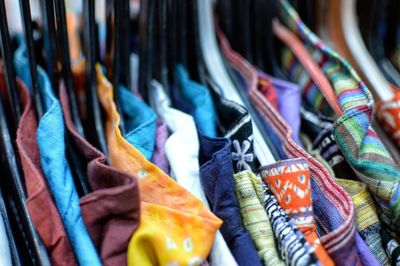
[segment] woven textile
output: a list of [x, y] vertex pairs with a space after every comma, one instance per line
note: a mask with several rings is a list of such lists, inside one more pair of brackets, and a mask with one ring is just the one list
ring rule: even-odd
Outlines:
[[156, 166], [148, 161], [137, 149], [122, 136], [119, 127], [120, 116], [117, 111], [113, 98], [113, 87], [104, 76], [99, 65], [97, 65], [97, 88], [100, 102], [106, 114], [106, 133], [111, 165], [138, 177], [141, 203], [141, 211], [140, 224], [137, 230], [130, 240], [128, 248], [128, 265], [155, 265], [160, 264], [165, 265], [170, 263], [198, 265], [206, 259], [213, 245], [215, 234], [221, 224], [221, 220], [211, 213], [202, 202], [180, 186]]
[[366, 184], [356, 181], [337, 179], [337, 183], [341, 185], [349, 194], [352, 198], [355, 207], [356, 219], [356, 225], [359, 233], [380, 263], [383, 265], [389, 265], [388, 257], [385, 252], [381, 242], [381, 238], [380, 234], [381, 226], [376, 210], [376, 207], [370, 194], [367, 189]]
[[[240, 211], [244, 225], [249, 232], [252, 238], [262, 262], [266, 265], [284, 265], [284, 261], [281, 261], [276, 250], [274, 238], [269, 219], [264, 208], [260, 201], [260, 193], [257, 193], [257, 189], [262, 191], [261, 184], [253, 181], [255, 177], [253, 173], [247, 170], [238, 173], [234, 175], [235, 188], [235, 192], [239, 202]], [[260, 188], [256, 188], [257, 184]]]
[[397, 89], [394, 93], [394, 97], [391, 100], [378, 102], [376, 106], [377, 112], [377, 116], [384, 128], [390, 135], [395, 141], [398, 146], [400, 146], [400, 115], [399, 117], [400, 109], [400, 93]]
[[264, 189], [264, 207], [270, 220], [273, 231], [277, 242], [281, 257], [282, 257], [287, 265], [322, 265], [317, 259], [310, 244], [306, 240], [303, 235], [295, 225], [292, 220], [288, 217], [286, 213], [277, 202], [268, 187], [264, 183], [263, 187]]
[[[366, 86], [348, 63], [334, 51], [328, 47], [314, 34], [308, 29], [300, 19], [298, 15], [286, 0], [279, 0], [280, 19], [305, 42], [312, 53], [331, 82], [333, 86], [343, 113], [334, 126], [334, 135], [337, 142], [347, 160], [354, 169], [358, 177], [367, 184], [382, 211], [381, 216], [384, 222], [395, 227], [400, 224], [399, 220], [400, 212], [400, 190], [399, 186], [400, 174], [399, 164], [395, 163], [377, 135], [371, 125], [373, 106], [373, 98]], [[322, 102], [314, 100], [322, 97], [320, 92], [316, 91], [316, 87], [310, 81], [302, 83], [303, 89], [311, 91], [306, 97], [309, 103], [314, 106], [316, 110], [321, 110]], [[291, 60], [288, 55], [284, 62], [290, 73], [301, 72], [301, 69], [293, 67], [295, 61], [292, 54]], [[303, 76], [298, 74], [297, 77]]]
[[308, 162], [304, 159], [299, 158], [295, 159], [287, 160], [277, 162], [277, 163], [261, 167], [261, 175], [263, 179], [268, 185], [279, 203], [293, 221], [296, 226], [304, 233], [306, 239], [315, 249], [315, 253], [316, 255], [323, 265], [333, 265], [332, 261], [321, 244], [317, 234], [313, 214], [311, 198], [311, 188]]
[[263, 94], [256, 90], [257, 86], [257, 71], [238, 54], [232, 51], [226, 39], [220, 34], [221, 47], [224, 54], [233, 68], [241, 72], [246, 79], [249, 88], [249, 96], [251, 101], [269, 124], [282, 143], [282, 148], [289, 157], [294, 158], [304, 157], [309, 162], [310, 168], [312, 191], [314, 214], [317, 225], [324, 234], [320, 238], [323, 245], [334, 262], [339, 265], [356, 265], [359, 261], [358, 254], [355, 245], [355, 237], [354, 208], [350, 198], [344, 190], [338, 186], [323, 166], [301, 148], [292, 140], [290, 128], [272, 105], [264, 98]]

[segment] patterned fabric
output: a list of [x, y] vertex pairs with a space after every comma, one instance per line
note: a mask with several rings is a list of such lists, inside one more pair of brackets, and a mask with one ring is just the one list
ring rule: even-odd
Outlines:
[[339, 265], [355, 265], [360, 262], [355, 244], [356, 238], [354, 220], [354, 208], [350, 198], [346, 192], [339, 186], [335, 182], [323, 166], [301, 148], [295, 144], [291, 137], [291, 130], [276, 110], [264, 97], [256, 88], [256, 80], [257, 74], [256, 70], [239, 55], [232, 50], [224, 37], [220, 34], [219, 36], [222, 50], [232, 67], [241, 73], [246, 79], [247, 84], [249, 84], [249, 95], [250, 99], [265, 120], [270, 124], [280, 143], [287, 156], [293, 158], [297, 158], [301, 157], [306, 158], [310, 167], [314, 215], [319, 229], [321, 242], [335, 263]]
[[234, 173], [240, 172], [244, 170], [257, 171], [259, 164], [254, 153], [254, 140], [251, 117], [248, 111], [245, 107], [227, 99], [218, 93], [216, 91], [214, 99], [216, 108], [218, 113], [218, 125], [224, 137], [229, 138], [232, 142], [232, 153], [231, 151]]
[[398, 146], [400, 146], [400, 91], [394, 91], [394, 96], [391, 100], [378, 102], [376, 106], [376, 110], [377, 116], [380, 122]]
[[169, 167], [168, 160], [167, 160], [164, 148], [166, 142], [169, 136], [168, 129], [166, 124], [160, 120], [157, 120], [157, 124], [156, 135], [155, 142], [156, 140], [154, 152], [152, 156], [151, 162], [158, 166], [161, 170], [167, 174], [169, 174]]
[[106, 133], [111, 165], [138, 177], [141, 203], [141, 214], [139, 227], [130, 240], [128, 248], [128, 265], [147, 265], [188, 264], [199, 265], [206, 259], [213, 245], [215, 234], [221, 224], [221, 220], [211, 213], [203, 203], [186, 190], [180, 186], [156, 166], [148, 161], [135, 147], [122, 137], [119, 127], [120, 116], [113, 101], [113, 91], [111, 85], [102, 73], [100, 65], [97, 65], [97, 79], [99, 100], [106, 114]]
[[[280, 19], [305, 42], [333, 85], [343, 114], [335, 124], [334, 133], [335, 138], [344, 155], [360, 179], [367, 184], [375, 198], [381, 210], [380, 214], [384, 222], [400, 230], [400, 190], [399, 186], [400, 174], [400, 167], [392, 158], [371, 126], [373, 103], [372, 95], [351, 66], [335, 52], [329, 48], [314, 34], [306, 27], [297, 14], [286, 0], [279, 0]], [[311, 85], [308, 93], [306, 97], [311, 105], [318, 98], [322, 97], [315, 86]], [[295, 61], [292, 56], [284, 61], [289, 73], [296, 72], [293, 62]], [[315, 110], [320, 109], [318, 105], [314, 104]], [[303, 85], [309, 83], [304, 81]]]
[[278, 244], [278, 249], [282, 258], [285, 260], [286, 265], [322, 265], [317, 259], [314, 253], [314, 249], [306, 240], [304, 236], [289, 217], [288, 217], [286, 213], [277, 202], [268, 187], [264, 184], [263, 186], [264, 190], [264, 207], [270, 220], [273, 231]]
[[382, 265], [389, 265], [388, 257], [387, 257], [383, 247], [382, 246], [380, 234], [381, 226], [377, 213], [375, 204], [370, 194], [367, 189], [367, 186], [363, 183], [356, 181], [337, 179], [337, 183], [347, 191], [352, 198], [355, 208], [356, 219], [356, 223], [357, 229], [361, 236], [378, 260]]
[[306, 239], [315, 249], [315, 253], [317, 257], [323, 265], [333, 265], [332, 261], [321, 244], [316, 232], [316, 228], [313, 216], [313, 212], [311, 198], [311, 190], [309, 168], [307, 161], [304, 159], [293, 159], [282, 161], [266, 166], [260, 168], [262, 177], [268, 185], [275, 196], [277, 201], [293, 221], [296, 226], [304, 233]]
[[264, 265], [284, 265], [284, 261], [281, 261], [276, 250], [274, 238], [269, 219], [260, 201], [260, 193], [257, 193], [257, 185], [262, 194], [261, 183], [254, 182], [255, 176], [251, 171], [243, 171], [234, 175], [235, 188], [235, 192], [239, 202], [240, 211], [244, 225], [251, 235], [260, 257]]
[[399, 243], [388, 234], [386, 230], [382, 229], [381, 228], [380, 234], [381, 232], [382, 243], [385, 248], [387, 254], [390, 258], [391, 262], [391, 265], [395, 266], [399, 266], [400, 264], [400, 247]]
[[212, 211], [225, 222], [221, 225], [221, 232], [239, 266], [262, 266], [261, 262], [249, 233], [244, 226], [241, 218], [238, 200], [235, 194], [233, 175], [233, 167], [231, 155], [231, 140], [224, 138], [209, 138], [199, 134], [200, 148], [199, 158], [200, 164], [200, 176], [202, 185]]

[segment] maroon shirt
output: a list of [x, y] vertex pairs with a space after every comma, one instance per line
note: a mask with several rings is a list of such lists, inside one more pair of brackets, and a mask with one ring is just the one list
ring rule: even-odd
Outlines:
[[71, 140], [84, 160], [83, 165], [85, 164], [88, 181], [93, 192], [81, 198], [80, 203], [82, 215], [86, 226], [93, 241], [101, 256], [102, 262], [106, 265], [126, 265], [127, 261], [127, 249], [130, 238], [137, 228], [139, 224], [140, 214], [140, 205], [139, 188], [136, 178], [115, 168], [106, 165], [105, 161], [105, 156], [79, 135], [72, 121], [67, 94], [64, 86], [61, 84], [59, 93], [67, 130]]
[[[17, 148], [21, 161], [27, 192], [27, 207], [32, 220], [46, 248], [53, 265], [77, 265], [73, 251], [65, 230], [60, 216], [53, 200], [41, 169], [39, 149], [36, 139], [37, 121], [29, 92], [22, 82], [18, 79], [18, 86], [23, 113], [20, 120], [17, 132]], [[0, 76], [0, 86], [5, 87], [3, 76]]]

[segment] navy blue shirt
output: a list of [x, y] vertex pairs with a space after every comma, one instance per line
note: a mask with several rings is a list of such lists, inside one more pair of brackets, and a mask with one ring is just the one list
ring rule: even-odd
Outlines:
[[231, 153], [231, 140], [224, 138], [211, 138], [203, 136], [199, 133], [200, 149], [199, 159], [200, 165], [200, 176], [203, 188], [210, 205], [212, 212], [224, 221], [220, 230], [235, 259], [239, 265], [260, 266], [262, 265], [251, 238], [248, 232], [242, 223], [238, 201], [235, 195], [234, 189], [233, 172]]

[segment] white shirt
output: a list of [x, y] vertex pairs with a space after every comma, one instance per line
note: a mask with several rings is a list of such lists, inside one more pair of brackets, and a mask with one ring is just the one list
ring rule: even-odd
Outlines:
[[[161, 84], [154, 80], [151, 82], [150, 103], [159, 116], [167, 125], [171, 133], [165, 145], [165, 152], [170, 165], [170, 170], [171, 174], [180, 185], [192, 193], [204, 203], [209, 209], [209, 205], [202, 187], [199, 174], [200, 170], [198, 157], [199, 151], [199, 142], [195, 123], [193, 117], [185, 113], [171, 107], [170, 101]], [[226, 243], [219, 230], [216, 235], [214, 244], [210, 256], [210, 265], [237, 265], [237, 264]]]

